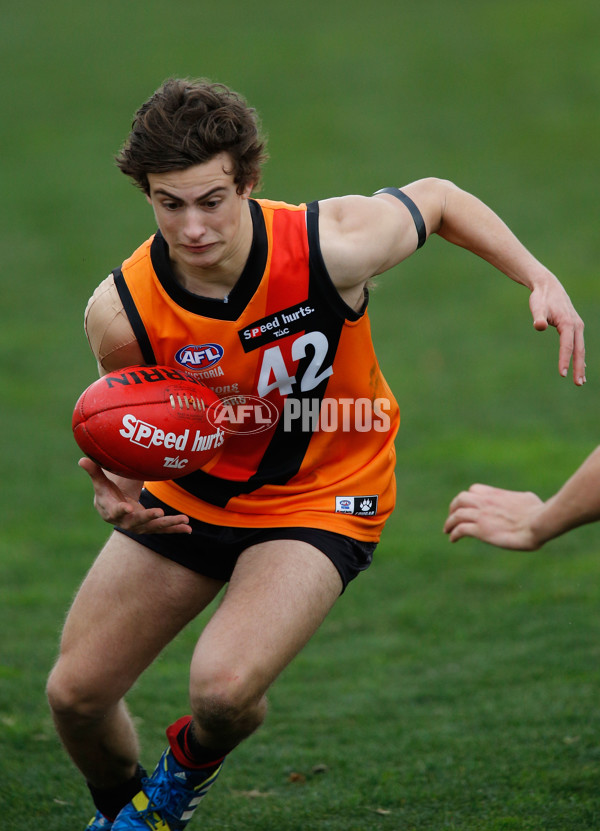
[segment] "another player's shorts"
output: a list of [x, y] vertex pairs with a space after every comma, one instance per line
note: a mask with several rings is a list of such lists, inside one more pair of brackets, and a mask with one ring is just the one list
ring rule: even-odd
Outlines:
[[[213, 525], [190, 517], [191, 534], [140, 534], [119, 528], [115, 529], [155, 552], [196, 572], [212, 578], [225, 581], [229, 580], [238, 558], [247, 548], [266, 541], [280, 539], [303, 541], [315, 547], [329, 558], [340, 575], [344, 590], [350, 581], [371, 564], [377, 543], [360, 541], [343, 535], [325, 530], [305, 527], [247, 528]], [[167, 516], [180, 513], [158, 499], [144, 489], [139, 502], [146, 508], [161, 507]]]

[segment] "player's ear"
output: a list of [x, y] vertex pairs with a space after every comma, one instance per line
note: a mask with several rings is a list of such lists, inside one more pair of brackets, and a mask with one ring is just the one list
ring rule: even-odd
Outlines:
[[255, 185], [255, 181], [250, 181], [245, 187], [242, 193], [240, 194], [243, 199], [249, 199], [251, 195]]

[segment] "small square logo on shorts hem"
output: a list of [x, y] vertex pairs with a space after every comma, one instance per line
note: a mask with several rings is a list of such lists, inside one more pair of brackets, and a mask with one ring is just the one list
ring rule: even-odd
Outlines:
[[336, 503], [335, 512], [349, 514], [357, 516], [373, 516], [377, 514], [378, 502], [378, 495], [370, 495], [368, 496], [336, 496]]

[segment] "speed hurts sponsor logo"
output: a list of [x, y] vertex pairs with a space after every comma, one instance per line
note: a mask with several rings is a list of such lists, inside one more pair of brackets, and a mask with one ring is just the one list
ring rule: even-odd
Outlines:
[[209, 343], [205, 344], [189, 344], [176, 351], [175, 358], [178, 364], [188, 369], [203, 371], [208, 370], [215, 366], [222, 358], [224, 354], [224, 349], [220, 344], [214, 343]]
[[376, 516], [378, 507], [378, 495], [369, 495], [367, 496], [340, 496], [336, 497], [336, 505], [335, 512], [354, 515], [355, 516]]
[[240, 340], [245, 352], [249, 352], [262, 346], [292, 334], [306, 330], [308, 319], [316, 310], [308, 304], [303, 303], [292, 306], [254, 322], [238, 332]]
[[196, 452], [220, 447], [224, 441], [224, 431], [216, 426], [215, 432], [207, 435], [199, 430], [195, 430], [195, 436], [187, 427], [182, 433], [166, 432], [152, 424], [136, 418], [133, 414], [125, 414], [122, 420], [122, 427], [119, 431], [120, 435], [134, 444], [146, 448], [154, 446], [160, 446], [171, 450]]

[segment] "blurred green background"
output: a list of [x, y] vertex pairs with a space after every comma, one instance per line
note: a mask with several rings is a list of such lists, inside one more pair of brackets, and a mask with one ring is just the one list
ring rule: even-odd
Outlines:
[[[83, 828], [90, 803], [53, 735], [42, 692], [68, 602], [107, 531], [91, 508], [91, 488], [76, 464], [79, 455], [70, 432], [71, 409], [80, 392], [97, 374], [83, 334], [82, 314], [92, 289], [153, 230], [153, 217], [142, 196], [113, 166], [135, 110], [168, 75], [200, 77], [221, 81], [240, 91], [260, 111], [271, 154], [261, 195], [296, 202], [355, 192], [368, 193], [430, 175], [451, 179], [495, 208], [528, 247], [563, 280], [587, 325], [588, 385], [581, 390], [558, 376], [556, 332], [534, 333], [525, 292], [487, 264], [433, 237], [422, 251], [379, 281], [370, 307], [377, 350], [404, 415], [398, 440], [398, 506], [377, 555], [377, 563], [335, 612], [331, 624], [309, 652], [326, 687], [330, 660], [339, 653], [339, 632], [350, 632], [353, 654], [365, 660], [383, 650], [377, 666], [369, 666], [371, 681], [362, 716], [392, 689], [391, 722], [405, 720], [400, 740], [410, 743], [411, 697], [399, 705], [409, 678], [421, 702], [432, 684], [432, 667], [456, 649], [456, 631], [466, 657], [509, 647], [533, 613], [549, 640], [527, 642], [533, 648], [507, 667], [502, 686], [508, 690], [533, 660], [550, 660], [559, 643], [573, 666], [546, 665], [540, 683], [497, 706], [511, 712], [525, 701], [522, 725], [529, 722], [541, 692], [561, 683], [545, 723], [549, 730], [561, 709], [555, 702], [584, 696], [574, 714], [575, 749], [587, 730], [586, 753], [562, 760], [560, 770], [578, 782], [598, 783], [598, 528], [584, 528], [535, 555], [502, 554], [470, 541], [451, 548], [441, 531], [448, 503], [457, 491], [476, 480], [550, 495], [599, 442], [598, 103], [600, 99], [600, 6], [592, 0], [432, 0], [424, 5], [401, 0], [306, 0], [303, 2], [3, 2], [0, 28], [0, 431], [2, 436], [1, 533], [0, 539], [0, 802], [10, 828]], [[477, 732], [479, 752], [490, 748], [474, 783], [466, 786], [458, 769], [440, 762], [460, 743], [461, 734], [446, 736], [452, 709], [438, 723], [423, 713], [439, 746], [431, 757], [403, 745], [401, 777], [389, 746], [379, 803], [371, 805], [373, 785], [351, 770], [312, 801], [305, 795], [289, 816], [251, 802], [224, 818], [215, 797], [211, 828], [597, 828], [593, 784], [551, 791], [546, 760], [530, 738], [517, 738], [512, 748], [517, 768], [535, 771], [525, 788], [494, 767], [493, 745], [503, 736], [503, 717]], [[283, 712], [298, 711], [311, 692], [302, 686], [306, 658], [280, 684], [279, 721], [240, 752], [242, 767], [270, 759], [269, 729], [287, 746], [302, 743], [306, 725], [292, 739]], [[151, 750], [160, 748], [165, 692], [150, 682], [139, 689]], [[382, 746], [365, 751], [358, 717], [330, 737], [330, 744], [350, 745], [376, 778]], [[431, 790], [414, 783], [430, 765], [444, 767], [448, 793], [431, 807]], [[190, 645], [184, 639], [172, 676], [182, 686], [173, 693], [174, 718], [184, 697]], [[400, 671], [412, 634], [425, 662]], [[532, 800], [505, 807], [515, 789]], [[468, 675], [437, 678], [442, 688]], [[348, 663], [346, 684], [362, 670]]]

